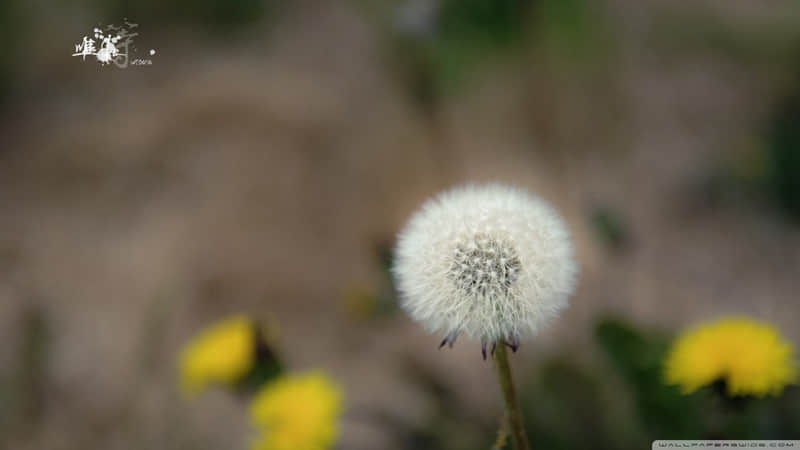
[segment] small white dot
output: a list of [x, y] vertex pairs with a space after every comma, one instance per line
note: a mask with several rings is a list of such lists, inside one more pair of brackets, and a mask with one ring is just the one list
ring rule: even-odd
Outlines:
[[149, 53], [150, 53], [151, 57], [153, 55], [155, 55], [156, 51], [153, 49], [151, 49]]

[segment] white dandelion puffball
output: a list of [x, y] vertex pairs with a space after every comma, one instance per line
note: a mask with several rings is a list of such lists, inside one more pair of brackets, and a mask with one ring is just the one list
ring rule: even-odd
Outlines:
[[442, 344], [453, 343], [459, 334], [481, 339], [485, 348], [486, 343], [506, 342], [515, 349], [522, 334], [534, 334], [566, 306], [575, 286], [577, 267], [568, 231], [563, 221], [556, 211], [543, 200], [521, 189], [498, 184], [463, 186], [446, 191], [425, 202], [412, 216], [398, 237], [393, 272], [401, 297], [401, 304], [408, 314], [431, 331], [443, 332], [446, 336]]

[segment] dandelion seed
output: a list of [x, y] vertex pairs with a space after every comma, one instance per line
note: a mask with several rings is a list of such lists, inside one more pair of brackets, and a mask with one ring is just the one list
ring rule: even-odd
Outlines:
[[393, 271], [401, 297], [402, 306], [410, 316], [432, 331], [446, 334], [444, 342], [452, 344], [459, 333], [481, 339], [484, 356], [487, 343], [508, 342], [515, 351], [521, 335], [535, 333], [558, 314], [567, 304], [568, 298], [574, 290], [577, 267], [566, 226], [554, 209], [541, 199], [523, 190], [497, 184], [464, 186], [447, 191], [427, 201], [411, 218], [399, 235]]

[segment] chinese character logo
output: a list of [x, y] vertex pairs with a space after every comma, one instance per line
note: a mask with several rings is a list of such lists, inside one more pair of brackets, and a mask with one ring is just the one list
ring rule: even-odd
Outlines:
[[[85, 61], [87, 56], [95, 58], [102, 67], [112, 63], [120, 68], [125, 68], [129, 65], [152, 65], [152, 59], [137, 59], [130, 60], [131, 53], [137, 51], [132, 41], [139, 33], [135, 31], [139, 24], [128, 22], [126, 18], [123, 25], [117, 26], [113, 24], [107, 26], [104, 30], [95, 26], [93, 30], [93, 39], [85, 35], [81, 42], [75, 45], [75, 52], [71, 56], [79, 56]], [[156, 53], [152, 48], [149, 52], [151, 56]]]

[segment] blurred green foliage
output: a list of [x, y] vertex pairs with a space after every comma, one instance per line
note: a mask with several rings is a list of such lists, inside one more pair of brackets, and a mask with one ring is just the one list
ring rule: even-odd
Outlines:
[[585, 70], [593, 67], [608, 66], [612, 55], [614, 38], [605, 16], [604, 3], [584, 0], [540, 0], [537, 5], [534, 27], [539, 51], [546, 53], [548, 62], [557, 68], [563, 66], [572, 70], [578, 69]]
[[641, 428], [645, 441], [643, 445], [655, 439], [792, 439], [800, 435], [800, 415], [795, 405], [800, 391], [796, 386], [788, 389], [779, 397], [729, 397], [724, 382], [720, 381], [690, 394], [682, 394], [677, 387], [664, 384], [662, 365], [671, 340], [661, 333], [644, 331], [620, 320], [610, 319], [599, 322], [595, 331], [596, 340], [633, 395], [636, 415], [640, 423], [634, 425]]
[[[605, 76], [598, 76], [612, 66], [614, 37], [605, 14], [605, 2], [591, 2], [584, 0], [443, 0], [434, 3], [437, 7], [412, 12], [398, 6], [393, 10], [386, 8], [380, 13], [390, 33], [396, 71], [409, 87], [413, 98], [429, 113], [433, 113], [443, 97], [464, 89], [475, 77], [475, 73], [496, 63], [530, 64], [536, 71], [605, 85]], [[415, 5], [413, 1], [392, 4], [397, 5]]]
[[2, 58], [0, 58], [0, 107], [4, 106], [10, 99], [14, 88], [16, 75], [21, 57], [24, 56], [21, 52], [25, 38], [25, 17], [20, 3], [16, 1], [1, 1], [0, 6], [0, 40], [3, 44], [4, 49]]
[[714, 206], [721, 203], [733, 204], [742, 198], [748, 198], [751, 202], [775, 205], [789, 217], [800, 222], [800, 75], [796, 84], [785, 96], [779, 99], [768, 117], [761, 136], [753, 136], [752, 142], [746, 140], [744, 151], [732, 152], [725, 157], [725, 161], [705, 176], [700, 185], [699, 193], [707, 206]]
[[697, 438], [700, 434], [698, 415], [702, 413], [697, 395], [681, 395], [676, 387], [665, 385], [662, 376], [662, 365], [669, 343], [667, 337], [657, 334], [647, 334], [620, 320], [603, 320], [596, 326], [595, 335], [597, 342], [608, 358], [612, 365], [622, 377], [632, 392], [636, 409], [636, 416], [641, 422], [640, 426], [652, 436], [663, 436], [672, 439], [682, 439]]
[[385, 240], [376, 246], [375, 251], [381, 270], [381, 282], [377, 297], [377, 308], [375, 312], [380, 315], [388, 316], [396, 314], [400, 312], [399, 301], [396, 294], [398, 291], [395, 285], [395, 280], [392, 274], [393, 254], [393, 240]]
[[[789, 387], [778, 397], [728, 397], [724, 383], [718, 382], [690, 394], [682, 394], [678, 388], [664, 383], [662, 365], [671, 341], [667, 333], [639, 328], [623, 320], [613, 318], [599, 321], [595, 327], [595, 342], [604, 363], [591, 362], [582, 363], [567, 355], [557, 356], [545, 361], [530, 372], [517, 372], [517, 382], [526, 425], [533, 447], [555, 450], [612, 449], [647, 449], [655, 439], [797, 439], [800, 435], [800, 386]], [[487, 449], [498, 425], [464, 413], [465, 408], [448, 388], [449, 384], [435, 375], [416, 368], [410, 378], [425, 388], [436, 405], [427, 427], [408, 431], [406, 435], [416, 436], [415, 443], [425, 442], [419, 448], [452, 448]], [[486, 440], [473, 439], [472, 445], [454, 444], [463, 429], [479, 430], [488, 436]]]
[[440, 10], [431, 44], [437, 71], [445, 82], [459, 80], [465, 71], [470, 69], [472, 65], [497, 51], [520, 41], [523, 35], [524, 27], [532, 2], [523, 0], [445, 0]]
[[403, 372], [406, 377], [422, 388], [430, 402], [430, 412], [427, 419], [421, 426], [417, 425], [398, 427], [395, 420], [395, 428], [402, 437], [403, 448], [414, 449], [451, 449], [466, 450], [490, 448], [498, 423], [486, 420], [484, 415], [475, 412], [452, 387], [451, 383], [434, 372], [427, 366], [417, 363], [412, 358], [406, 362]]
[[399, 302], [393, 276], [391, 272], [393, 255], [392, 241], [388, 239], [378, 240], [374, 248], [374, 256], [376, 264], [380, 271], [380, 277], [376, 289], [366, 284], [354, 284], [346, 289], [341, 299], [344, 312], [353, 319], [360, 320], [371, 320], [393, 316], [400, 312]]
[[675, 8], [678, 4], [664, 3], [654, 15], [645, 37], [648, 45], [662, 55], [662, 63], [666, 69], [673, 63], [685, 63], [688, 58], [699, 55], [713, 55], [717, 58], [722, 57], [748, 66], [752, 69], [762, 69], [773, 70], [779, 67], [783, 69], [787, 60], [792, 58], [797, 49], [798, 37], [797, 14], [775, 15], [768, 25], [757, 20], [751, 22], [736, 20], [708, 4], [696, 4], [690, 9]]
[[769, 156], [769, 163], [768, 182], [769, 188], [783, 208], [796, 219], [800, 219], [800, 80], [796, 92], [788, 96], [776, 110], [768, 131], [767, 140], [767, 149]]
[[242, 26], [255, 23], [264, 18], [278, 6], [279, 0], [175, 0], [171, 1], [147, 0], [139, 0], [135, 1], [123, 0], [101, 1], [93, 0], [96, 8], [103, 12], [104, 17], [125, 17], [136, 22], [146, 22], [150, 27], [157, 24], [172, 25], [184, 25], [197, 26], [212, 30], [229, 32], [236, 31]]
[[592, 228], [598, 240], [603, 243], [610, 249], [616, 251], [622, 250], [629, 241], [629, 235], [628, 228], [619, 212], [610, 206], [596, 205], [591, 210], [589, 220]]
[[521, 399], [527, 429], [536, 448], [559, 449], [610, 449], [619, 448], [621, 443], [630, 440], [628, 430], [615, 426], [615, 419], [620, 419], [612, 412], [616, 409], [608, 405], [613, 400], [602, 385], [602, 380], [593, 373], [567, 360], [556, 359], [546, 363], [532, 376], [522, 380]]
[[43, 412], [44, 390], [51, 341], [48, 321], [44, 311], [38, 307], [32, 307], [25, 311], [23, 319], [23, 338], [21, 342], [20, 357], [21, 362], [17, 379], [18, 386], [19, 406], [26, 422], [35, 422]]
[[415, 99], [425, 108], [434, 107], [441, 95], [461, 84], [470, 72], [481, 63], [499, 56], [523, 42], [526, 29], [534, 3], [526, 0], [445, 0], [432, 10], [418, 15], [433, 14], [431, 18], [415, 17], [408, 20], [424, 24], [407, 29], [397, 23], [398, 9], [390, 11], [384, 15], [393, 16], [393, 20], [383, 20], [391, 23], [394, 52], [398, 60], [398, 69], [405, 78]]
[[29, 432], [39, 423], [45, 407], [45, 393], [51, 347], [50, 324], [45, 311], [38, 306], [31, 306], [23, 310], [20, 318], [21, 336], [16, 352], [18, 356], [16, 367], [12, 367], [9, 373], [0, 372], [0, 444], [9, 436], [18, 436]]
[[255, 360], [251, 369], [237, 385], [244, 391], [249, 392], [256, 391], [262, 386], [284, 373], [284, 366], [279, 355], [274, 342], [269, 339], [263, 325], [256, 323], [254, 337], [256, 341], [255, 348]]

